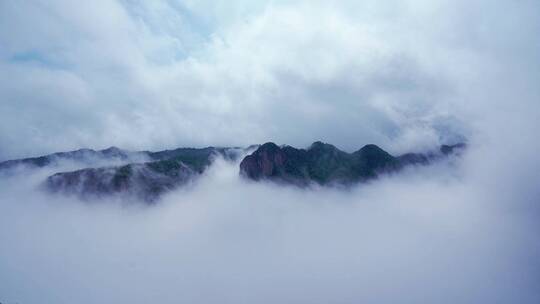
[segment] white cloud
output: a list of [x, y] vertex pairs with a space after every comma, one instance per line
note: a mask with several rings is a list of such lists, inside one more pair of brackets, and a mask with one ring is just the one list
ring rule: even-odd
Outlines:
[[535, 220], [524, 215], [529, 201], [501, 195], [506, 189], [483, 187], [485, 181], [498, 182], [496, 177], [477, 179], [467, 173], [469, 166], [441, 164], [430, 168], [416, 169], [347, 191], [328, 189], [303, 190], [261, 183], [247, 183], [239, 178], [237, 165], [218, 160], [204, 178], [192, 188], [175, 191], [164, 198], [159, 205], [148, 208], [136, 205], [124, 206], [106, 200], [90, 204], [29, 190], [47, 173], [41, 172], [4, 180], [0, 189], [0, 242], [4, 250], [0, 251], [0, 293], [2, 302], [108, 303], [115, 302], [146, 303], [150, 301], [165, 303], [187, 302], [194, 303], [291, 303], [353, 303], [362, 302], [393, 303], [415, 303], [422, 301], [445, 303], [480, 303], [496, 301], [500, 303], [536, 303], [538, 299], [536, 285], [539, 243], [536, 236]]
[[[463, 4], [451, 2], [426, 3], [417, 1], [389, 4], [341, 2], [332, 5], [322, 2], [231, 4], [231, 10], [222, 10], [223, 5], [215, 4], [216, 13], [212, 13], [207, 3], [133, 2], [98, 1], [89, 5], [68, 3], [63, 1], [23, 3], [6, 2], [2, 4], [2, 49], [2, 129], [0, 159], [74, 148], [81, 146], [102, 147], [113, 144], [134, 149], [197, 145], [243, 145], [270, 140], [304, 146], [317, 139], [328, 140], [349, 151], [369, 142], [378, 143], [396, 152], [435, 144], [453, 133], [468, 136], [474, 131], [469, 125], [470, 103], [482, 97], [471, 85], [486, 89], [495, 85], [486, 74], [504, 71], [512, 58], [497, 33], [506, 33], [517, 49], [525, 47], [524, 40], [532, 37], [534, 20], [527, 6], [508, 5], [507, 15], [515, 19], [524, 13], [523, 23], [528, 25], [518, 39], [512, 35], [518, 28], [507, 23], [495, 24], [499, 9], [484, 10], [485, 5], [470, 5], [470, 13], [462, 13]], [[415, 129], [431, 135], [415, 142]], [[27, 94], [36, 90], [44, 94]], [[534, 53], [525, 53], [531, 60]]]
[[76, 148], [116, 146], [138, 150], [197, 145], [244, 145], [272, 140], [302, 147], [320, 139], [351, 151], [371, 141], [395, 153], [423, 149], [463, 134], [471, 144], [464, 160], [455, 167], [443, 165], [390, 177], [345, 193], [326, 188], [308, 192], [262, 184], [246, 184], [238, 179], [236, 167], [220, 163], [194, 188], [171, 193], [159, 207], [141, 210], [105, 204], [87, 205], [30, 191], [48, 172], [0, 181], [0, 243], [5, 250], [0, 251], [0, 302], [50, 301], [55, 303], [136, 302], [306, 302], [368, 302], [537, 303], [538, 252], [537, 225], [540, 171], [537, 137], [540, 60], [538, 4], [532, 1], [502, 3], [453, 1], [355, 1], [193, 2], [96, 1], [89, 4], [60, 1], [3, 2], [0, 6], [0, 159]]

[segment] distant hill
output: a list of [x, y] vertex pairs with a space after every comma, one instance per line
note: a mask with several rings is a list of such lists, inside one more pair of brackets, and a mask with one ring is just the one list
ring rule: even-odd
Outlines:
[[[129, 196], [148, 203], [153, 203], [165, 192], [184, 186], [197, 179], [210, 165], [216, 156], [222, 157], [227, 160], [234, 161], [249, 151], [254, 151], [249, 155], [245, 156], [240, 163], [239, 171], [242, 177], [255, 181], [263, 180], [296, 185], [304, 187], [311, 184], [326, 185], [350, 185], [376, 178], [380, 174], [397, 171], [409, 165], [427, 165], [451, 155], [458, 155], [465, 148], [465, 144], [443, 145], [436, 151], [428, 153], [409, 153], [398, 156], [393, 156], [374, 144], [366, 145], [356, 152], [348, 153], [340, 150], [331, 144], [316, 142], [306, 149], [300, 149], [289, 146], [279, 146], [271, 142], [261, 145], [254, 145], [244, 149], [224, 147], [182, 148], [154, 152], [148, 151], [128, 151], [113, 147], [102, 150], [82, 149], [69, 152], [60, 152], [38, 157], [0, 162], [0, 172], [9, 172], [13, 169], [23, 167], [27, 169], [49, 167], [55, 169], [63, 161], [73, 161], [82, 164], [82, 169], [66, 172], [59, 172], [47, 177], [42, 186], [49, 192], [73, 195], [84, 199], [111, 196]], [[95, 161], [116, 161], [121, 165], [94, 167]]]
[[208, 147], [199, 149], [195, 148], [184, 148], [155, 152], [145, 152], [150, 161], [135, 163], [129, 163], [124, 165], [98, 168], [87, 168], [69, 172], [59, 172], [47, 178], [44, 186], [50, 191], [76, 195], [82, 198], [87, 198], [117, 195], [128, 195], [150, 203], [155, 201], [163, 193], [187, 184], [202, 174], [211, 163], [215, 157], [220, 156], [228, 160], [236, 160], [240, 155], [242, 149], [234, 148], [222, 148]]
[[20, 159], [11, 160], [0, 162], [0, 171], [5, 171], [19, 167], [34, 168], [38, 168], [57, 165], [59, 162], [66, 161], [71, 161], [91, 164], [101, 160], [126, 160], [129, 158], [138, 158], [147, 156], [147, 152], [132, 152], [120, 149], [116, 147], [111, 147], [103, 150], [82, 149], [66, 152], [59, 152], [42, 156]]

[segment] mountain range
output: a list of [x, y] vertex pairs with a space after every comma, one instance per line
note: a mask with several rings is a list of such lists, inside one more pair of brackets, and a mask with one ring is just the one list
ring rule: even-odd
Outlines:
[[[122, 195], [132, 197], [148, 203], [156, 202], [160, 195], [174, 189], [187, 185], [200, 177], [216, 157], [221, 157], [233, 163], [243, 156], [239, 166], [239, 174], [245, 179], [255, 181], [268, 181], [305, 187], [315, 184], [323, 186], [336, 185], [351, 185], [374, 179], [381, 174], [396, 172], [407, 166], [416, 165], [427, 165], [452, 155], [459, 155], [466, 144], [443, 145], [438, 150], [426, 153], [409, 153], [397, 156], [393, 156], [376, 145], [369, 144], [352, 153], [342, 151], [332, 145], [318, 141], [306, 149], [300, 149], [285, 145], [279, 146], [270, 142], [245, 148], [217, 147], [195, 148], [182, 148], [154, 152], [148, 151], [128, 151], [113, 147], [102, 150], [83, 149], [67, 152], [60, 152], [38, 157], [5, 161], [0, 163], [0, 171], [6, 174], [17, 172], [16, 168], [57, 168], [63, 162], [76, 162], [82, 168], [77, 170], [58, 172], [48, 176], [41, 185], [48, 192], [72, 195], [85, 199]], [[105, 162], [116, 164], [94, 167], [94, 163]]]
[[314, 183], [321, 185], [328, 185], [333, 184], [348, 185], [369, 180], [375, 178], [380, 174], [398, 171], [406, 166], [413, 165], [427, 165], [432, 162], [456, 153], [464, 148], [465, 144], [444, 145], [437, 151], [423, 154], [419, 153], [409, 153], [395, 157], [374, 144], [366, 145], [357, 151], [349, 153], [340, 150], [332, 145], [318, 141], [314, 143], [307, 149], [299, 149], [289, 146], [278, 146], [273, 143], [265, 143], [250, 155], [246, 156], [240, 164], [240, 171], [243, 176], [253, 180], [270, 180], [304, 186]]

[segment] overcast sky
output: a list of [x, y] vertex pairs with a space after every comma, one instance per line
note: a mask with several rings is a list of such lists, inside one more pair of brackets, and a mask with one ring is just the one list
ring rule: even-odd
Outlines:
[[113, 145], [129, 149], [161, 149], [181, 146], [244, 145], [271, 141], [303, 147], [316, 140], [330, 142], [345, 150], [355, 150], [367, 143], [376, 143], [393, 152], [424, 149], [443, 142], [455, 142], [465, 137], [470, 140], [478, 134], [477, 123], [486, 118], [485, 107], [529, 106], [538, 95], [540, 5], [535, 1], [380, 1], [134, 1], [99, 0], [88, 2], [58, 0], [0, 1], [0, 160], [82, 147], [101, 148]]
[[218, 159], [196, 183], [165, 195], [158, 205], [148, 208], [131, 202], [104, 199], [88, 205], [72, 197], [52, 196], [38, 189], [45, 178], [56, 172], [74, 169], [72, 163], [0, 176], [0, 299], [1, 303], [393, 303], [539, 303], [540, 261], [540, 186], [540, 2], [536, 0], [490, 1], [382, 0], [350, 1], [228, 1], [0, 0], [0, 160], [86, 147], [103, 148], [113, 145], [129, 149], [162, 149], [182, 146], [245, 145], [269, 141], [303, 147], [319, 139], [351, 152], [368, 143], [376, 143], [393, 153], [428, 150], [440, 144], [466, 140], [470, 144], [461, 159], [403, 171], [344, 191], [328, 188], [301, 189], [264, 183], [249, 183], [239, 177], [237, 164]]

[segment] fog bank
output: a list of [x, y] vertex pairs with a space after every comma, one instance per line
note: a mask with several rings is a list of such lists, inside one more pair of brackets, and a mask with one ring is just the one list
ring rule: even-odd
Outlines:
[[0, 192], [0, 301], [4, 303], [265, 303], [420, 303], [537, 303], [540, 296], [538, 289], [540, 245], [537, 236], [536, 203], [522, 198], [535, 193], [508, 195], [503, 185], [492, 188], [487, 185], [507, 181], [473, 174], [467, 164], [478, 161], [473, 148], [460, 161], [410, 169], [346, 191], [328, 188], [306, 190], [267, 183], [248, 182], [239, 177], [237, 164], [218, 159], [207, 173], [191, 188], [177, 190], [165, 196], [158, 205], [151, 207], [119, 201], [98, 201], [86, 203], [70, 198], [45, 194], [33, 188], [39, 181], [39, 172], [2, 180]]
[[119, 199], [84, 202], [70, 197], [50, 195], [39, 190], [39, 184], [51, 173], [82, 166], [76, 163], [32, 171], [21, 168], [14, 176], [0, 176], [0, 300], [1, 304], [64, 303], [435, 303], [540, 303], [540, 186], [540, 145], [537, 132], [540, 128], [540, 10], [538, 1], [343, 1], [207, 1], [124, 1], [102, 0], [89, 2], [35, 1], [0, 1], [0, 160], [88, 147], [101, 148], [113, 145], [132, 150], [155, 150], [191, 146], [242, 146], [269, 141], [303, 147], [318, 139], [350, 152], [372, 142], [393, 154], [418, 151], [465, 138], [469, 146], [462, 159], [408, 170], [348, 190], [328, 188], [304, 189], [243, 181], [238, 174], [238, 164], [218, 160], [194, 185], [171, 192], [153, 207]]

